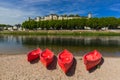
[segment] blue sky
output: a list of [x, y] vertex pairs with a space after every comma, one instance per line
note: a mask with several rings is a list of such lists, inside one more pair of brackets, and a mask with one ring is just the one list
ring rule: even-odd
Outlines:
[[65, 14], [79, 14], [81, 16], [87, 16], [88, 13], [91, 12], [94, 18], [95, 17], [111, 17], [111, 16], [115, 17], [120, 18], [120, 0], [0, 0], [0, 24], [12, 24], [12, 25], [16, 24], [21, 23], [27, 19], [28, 17], [32, 17], [33, 18], [37, 16], [43, 16], [51, 14], [56, 14], [60, 15]]

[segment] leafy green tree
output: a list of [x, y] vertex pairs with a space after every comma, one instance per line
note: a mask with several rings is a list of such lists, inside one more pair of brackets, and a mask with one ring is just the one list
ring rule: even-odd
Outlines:
[[[120, 18], [110, 17], [104, 17], [100, 18], [89, 18], [91, 19], [83, 18], [76, 19], [62, 20], [53, 20], [39, 21], [37, 22], [33, 20], [23, 22], [22, 24], [22, 28], [23, 27], [27, 29], [32, 29], [30, 30], [39, 28], [44, 29], [48, 29], [46, 30], [53, 29], [59, 29], [57, 30], [62, 29], [70, 29], [68, 30], [75, 29], [84, 29], [84, 26], [90, 27], [92, 29], [101, 29], [103, 27], [107, 27], [113, 29], [118, 27], [116, 26], [120, 26]], [[7, 25], [0, 24], [0, 26], [5, 26]]]

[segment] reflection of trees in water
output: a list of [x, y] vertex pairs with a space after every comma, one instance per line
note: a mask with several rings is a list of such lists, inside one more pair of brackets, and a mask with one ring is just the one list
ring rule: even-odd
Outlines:
[[78, 55], [82, 55], [82, 54], [90, 51], [94, 49], [97, 49], [102, 52], [102, 50], [105, 54], [105, 51], [109, 53], [112, 53], [120, 50], [120, 37], [72, 37], [74, 36], [70, 37], [64, 36], [65, 37], [58, 36], [54, 37], [56, 36], [21, 36], [5, 35], [0, 35], [0, 43], [4, 43], [3, 42], [9, 45], [9, 43], [16, 45], [22, 45], [22, 47], [25, 47], [29, 49], [39, 47], [42, 49], [49, 48], [56, 53], [58, 53], [64, 49], [65, 49], [65, 48], [69, 50], [75, 54]]
[[5, 40], [3, 35], [0, 35], [0, 43], [3, 42], [5, 41], [3, 40]]
[[57, 46], [61, 47], [59, 46], [65, 47], [63, 46], [68, 47], [66, 46], [71, 47], [97, 47], [95, 46], [100, 47], [119, 47], [120, 45], [120, 37], [64, 37], [58, 36], [60, 37], [50, 36], [15, 36], [9, 35], [3, 36], [5, 35], [0, 35], [0, 42], [13, 42], [17, 44], [27, 45], [30, 46], [30, 45], [33, 46]]
[[53, 46], [51, 45], [58, 46], [81, 46], [79, 47], [84, 46], [105, 46], [112, 47], [117, 46], [115, 47], [120, 46], [120, 39], [116, 40], [112, 39], [107, 39], [106, 41], [106, 38], [102, 37], [104, 38], [98, 37], [92, 37], [94, 38], [90, 37], [82, 37], [78, 38], [72, 37], [67, 38], [63, 37], [49, 37], [45, 36], [47, 37], [27, 37], [22, 39], [22, 44], [25, 45], [38, 45], [42, 46], [40, 45]]
[[[19, 36], [7, 35], [0, 35], [0, 44], [1, 42], [3, 43], [10, 43], [13, 44], [11, 43], [16, 44], [21, 44], [21, 37], [23, 36]], [[9, 45], [10, 44], [8, 44], [8, 45]]]
[[97, 50], [109, 52], [109, 54], [113, 52], [118, 51], [120, 48], [119, 49], [120, 45], [120, 39], [116, 39], [116, 40], [112, 38], [100, 37], [56, 37], [48, 36], [40, 37], [42, 36], [38, 36], [36, 37], [27, 37], [23, 38], [21, 42], [22, 42], [23, 45], [27, 47], [32, 46], [39, 46], [41, 48], [46, 49], [44, 48], [49, 48], [55, 52], [55, 53], [59, 53], [61, 51], [66, 48], [67, 49], [68, 49], [72, 52], [74, 52], [74, 54], [81, 55], [83, 54], [81, 53], [85, 53], [94, 49], [99, 49]]

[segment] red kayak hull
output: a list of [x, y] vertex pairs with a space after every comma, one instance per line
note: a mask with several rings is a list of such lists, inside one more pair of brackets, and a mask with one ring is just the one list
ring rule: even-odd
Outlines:
[[87, 69], [88, 71], [93, 68], [101, 62], [102, 58], [102, 57], [101, 53], [96, 50], [95, 50], [93, 51], [92, 51], [88, 53], [83, 56], [83, 60], [86, 67], [86, 71]]
[[72, 53], [67, 50], [66, 48], [65, 50], [64, 50], [58, 54], [58, 63], [60, 67], [64, 72], [65, 73], [67, 73], [71, 66], [72, 66], [73, 62], [73, 57]]
[[51, 50], [47, 49], [45, 49], [40, 55], [40, 60], [45, 67], [48, 67], [52, 62], [54, 58], [54, 54]]
[[40, 48], [36, 48], [38, 49], [33, 50], [29, 52], [28, 52], [27, 56], [27, 60], [30, 62], [38, 58], [39, 58], [39, 56], [42, 51]]

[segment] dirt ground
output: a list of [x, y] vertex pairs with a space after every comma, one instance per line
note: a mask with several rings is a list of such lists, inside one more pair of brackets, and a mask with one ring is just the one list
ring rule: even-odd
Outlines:
[[57, 58], [56, 56], [52, 64], [47, 68], [39, 61], [39, 59], [31, 63], [27, 62], [26, 58], [28, 57], [24, 54], [21, 55], [0, 55], [0, 80], [120, 80], [120, 58], [104, 57], [100, 65], [101, 65], [99, 68], [95, 68], [89, 72], [87, 71], [86, 70], [82, 60], [81, 56], [76, 56], [74, 60], [74, 62], [71, 68], [67, 74], [64, 74], [57, 63]]

